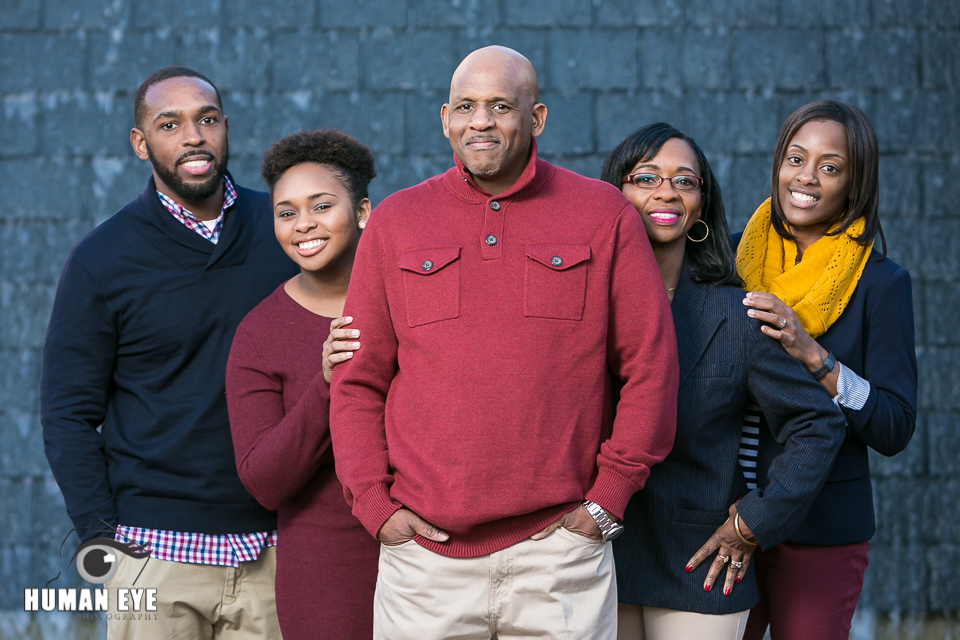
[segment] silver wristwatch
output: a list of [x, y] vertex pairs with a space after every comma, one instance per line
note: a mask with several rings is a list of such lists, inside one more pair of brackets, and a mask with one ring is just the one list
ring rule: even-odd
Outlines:
[[587, 511], [596, 522], [602, 534], [602, 541], [605, 542], [612, 540], [622, 533], [624, 527], [610, 518], [600, 505], [588, 500], [583, 502], [583, 505]]

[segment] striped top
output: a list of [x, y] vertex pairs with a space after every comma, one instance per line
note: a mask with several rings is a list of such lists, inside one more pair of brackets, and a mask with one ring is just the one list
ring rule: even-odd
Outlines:
[[[738, 458], [748, 487], [751, 491], [756, 488], [757, 475], [756, 471], [760, 428], [766, 427], [760, 407], [754, 403], [750, 403], [747, 407], [741, 435], [741, 441]], [[870, 394], [870, 384], [840, 362], [840, 369], [837, 382], [837, 395], [832, 399], [838, 407], [859, 411], [863, 408]]]
[[757, 478], [756, 470], [759, 439], [759, 431], [763, 417], [760, 406], [752, 402], [747, 405], [741, 436], [739, 455], [739, 460], [746, 482], [748, 489], [752, 490], [757, 488], [756, 482]]

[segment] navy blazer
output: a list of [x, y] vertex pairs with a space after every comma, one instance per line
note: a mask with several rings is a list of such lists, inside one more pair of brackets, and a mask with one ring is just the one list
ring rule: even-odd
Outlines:
[[[624, 516], [625, 532], [614, 542], [620, 602], [710, 614], [725, 614], [749, 609], [759, 600], [752, 565], [743, 581], [726, 597], [718, 587], [707, 594], [702, 587], [710, 563], [705, 563], [689, 574], [685, 572], [686, 562], [728, 518], [728, 507], [739, 499], [738, 511], [764, 549], [780, 543], [799, 524], [823, 483], [845, 435], [845, 420], [823, 387], [775, 341], [760, 332], [761, 323], [747, 316], [743, 289], [693, 282], [685, 265], [672, 305], [680, 370], [677, 431], [673, 450], [663, 462], [653, 466], [645, 487], [631, 499]], [[745, 413], [752, 395], [768, 419], [771, 440], [790, 445], [769, 472], [774, 481], [767, 488], [749, 491], [737, 459]]]
[[[842, 314], [817, 341], [834, 354], [839, 362], [870, 383], [870, 393], [864, 407], [858, 411], [843, 409], [847, 422], [847, 435], [825, 484], [804, 519], [786, 541], [795, 543], [826, 546], [858, 543], [871, 539], [876, 530], [867, 446], [886, 456], [892, 456], [905, 449], [914, 433], [917, 409], [917, 365], [914, 344], [914, 325], [911, 280], [907, 271], [877, 251], [872, 252], [850, 301]], [[783, 447], [767, 436], [761, 427], [758, 456], [757, 479], [760, 486], [769, 484], [769, 471], [783, 452]], [[739, 244], [740, 233], [733, 236], [734, 244]]]

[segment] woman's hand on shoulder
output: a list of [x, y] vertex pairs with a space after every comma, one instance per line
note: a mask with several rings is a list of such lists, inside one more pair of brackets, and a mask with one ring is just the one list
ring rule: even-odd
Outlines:
[[763, 292], [748, 292], [743, 300], [745, 306], [752, 307], [746, 312], [749, 316], [769, 324], [761, 327], [761, 331], [766, 335], [779, 341], [785, 350], [793, 357], [802, 363], [811, 371], [817, 370], [829, 353], [808, 334], [792, 309], [784, 303], [775, 295]]
[[335, 319], [331, 322], [331, 330], [323, 345], [322, 360], [322, 369], [325, 380], [330, 384], [333, 369], [336, 365], [353, 357], [353, 351], [360, 349], [360, 342], [356, 341], [360, 334], [359, 330], [342, 328], [354, 320], [348, 316]]
[[[729, 596], [733, 588], [746, 575], [753, 553], [757, 549], [757, 544], [747, 544], [738, 536], [734, 524], [736, 513], [735, 504], [729, 508], [730, 518], [716, 530], [710, 538], [687, 563], [686, 572], [691, 572], [716, 553], [709, 567], [708, 573], [703, 585], [704, 591], [711, 591], [725, 565], [727, 566], [723, 590], [724, 596]], [[749, 530], [741, 519], [740, 524], [742, 534], [747, 537], [751, 537]]]

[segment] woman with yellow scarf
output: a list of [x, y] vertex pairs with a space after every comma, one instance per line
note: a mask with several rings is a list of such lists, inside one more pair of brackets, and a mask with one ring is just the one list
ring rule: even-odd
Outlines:
[[[867, 552], [875, 527], [867, 447], [889, 457], [905, 449], [913, 433], [916, 419], [917, 376], [910, 274], [888, 258], [878, 215], [878, 144], [871, 123], [857, 107], [823, 99], [806, 105], [791, 114], [781, 129], [774, 156], [771, 197], [755, 211], [738, 242], [737, 267], [748, 292], [743, 300], [747, 314], [767, 324], [760, 330], [777, 341], [823, 385], [847, 418], [847, 435], [826, 482], [805, 519], [786, 542], [754, 554], [760, 602], [750, 613], [745, 639], [760, 640], [769, 624], [775, 640], [847, 638], [867, 563]], [[744, 442], [758, 439], [756, 460], [741, 459], [748, 479], [755, 469], [757, 485], [763, 488], [783, 449], [768, 437], [762, 423], [744, 427]], [[879, 233], [884, 250], [876, 251], [873, 242]]]

